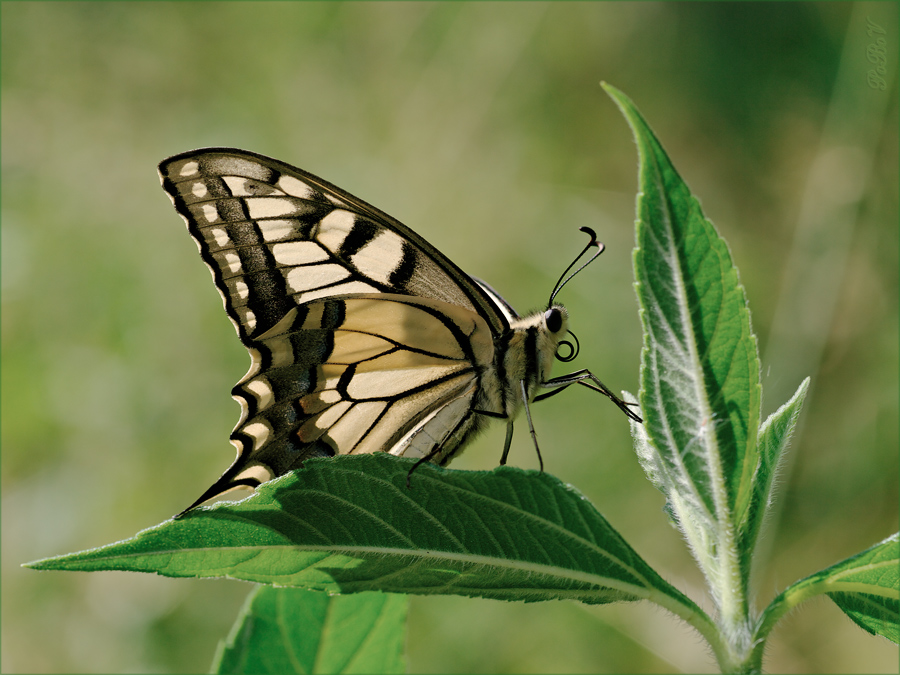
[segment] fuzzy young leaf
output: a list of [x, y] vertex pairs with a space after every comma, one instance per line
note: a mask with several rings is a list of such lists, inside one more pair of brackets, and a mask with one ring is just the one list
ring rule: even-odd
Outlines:
[[741, 551], [745, 558], [744, 569], [750, 569], [750, 559], [772, 498], [772, 490], [779, 463], [794, 431], [809, 385], [810, 379], [806, 378], [801, 384], [791, 399], [775, 412], [770, 415], [760, 429], [758, 438], [759, 454], [759, 467], [753, 483], [754, 490], [746, 524], [741, 533]]
[[746, 589], [748, 573], [737, 550], [739, 534], [750, 512], [758, 460], [757, 438], [761, 391], [756, 339], [752, 332], [745, 294], [727, 246], [708, 221], [651, 130], [629, 99], [612, 87], [605, 85], [632, 127], [640, 154], [637, 241], [634, 257], [637, 290], [645, 336], [641, 374], [641, 409], [645, 418], [646, 446], [640, 457], [649, 476], [666, 495], [669, 507], [688, 539], [718, 601], [722, 602], [722, 589]]
[[855, 622], [870, 633], [880, 635], [896, 643], [900, 643], [900, 538], [895, 533], [883, 541], [860, 553], [795, 583], [786, 589], [770, 603], [761, 620], [757, 633], [757, 639], [764, 640], [778, 619], [803, 601], [816, 595], [826, 594]]
[[454, 594], [512, 600], [576, 599], [592, 604], [649, 598], [680, 616], [705, 616], [697, 607], [646, 564], [581, 494], [548, 474], [505, 467], [489, 472], [453, 471], [425, 464], [414, 472], [410, 489], [405, 485], [411, 462], [380, 453], [306, 461], [305, 468], [259, 487], [256, 494], [240, 502], [224, 502], [190, 511], [183, 517], [140, 532], [134, 538], [105, 547], [31, 563], [37, 569], [144, 571], [179, 577], [231, 577], [251, 581], [343, 593], [368, 590], [428, 594]]
[[279, 675], [290, 673], [405, 673], [403, 654], [406, 634], [405, 625], [408, 602], [407, 596], [372, 592], [341, 596], [330, 596], [325, 593], [301, 589], [260, 586], [251, 593], [228, 638], [220, 644], [213, 666], [214, 673], [271, 673]]

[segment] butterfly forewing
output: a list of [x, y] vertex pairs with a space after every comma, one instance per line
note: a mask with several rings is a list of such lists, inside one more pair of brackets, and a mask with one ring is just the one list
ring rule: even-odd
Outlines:
[[442, 461], [482, 419], [471, 411], [480, 388], [479, 373], [492, 361], [494, 337], [509, 330], [509, 311], [419, 236], [382, 212], [318, 178], [275, 160], [239, 150], [213, 149], [184, 153], [160, 164], [162, 182], [210, 268], [228, 314], [252, 357], [251, 369], [231, 393], [242, 405], [242, 416], [231, 438], [239, 453], [236, 462], [196, 503], [239, 485], [253, 486], [292, 469], [311, 456], [385, 451], [422, 458], [440, 446]]
[[242, 340], [270, 329], [294, 306], [316, 298], [351, 293], [382, 292], [406, 294], [442, 300], [483, 314], [498, 334], [508, 326], [478, 286], [426, 241], [386, 214], [314, 176], [272, 159], [240, 150], [212, 149], [187, 153], [165, 160], [160, 167], [163, 184], [194, 237], [224, 299], [226, 308]]

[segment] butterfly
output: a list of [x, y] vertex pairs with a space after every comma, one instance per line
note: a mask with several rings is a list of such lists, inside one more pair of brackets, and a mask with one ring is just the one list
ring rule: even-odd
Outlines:
[[[554, 378], [548, 377], [555, 357], [566, 363], [576, 356], [579, 345], [568, 340], [566, 308], [552, 301], [564, 284], [604, 250], [591, 229], [582, 228], [592, 239], [558, 280], [545, 310], [522, 317], [487, 283], [470, 277], [427, 241], [390, 216], [320, 178], [282, 162], [245, 150], [209, 147], [164, 159], [159, 168], [162, 184], [192, 235], [223, 299], [225, 308], [251, 358], [250, 369], [231, 391], [241, 407], [241, 417], [229, 439], [238, 452], [235, 462], [186, 511], [234, 487], [254, 487], [301, 466], [307, 458], [382, 451], [419, 460], [445, 465], [494, 417], [507, 422], [501, 465], [507, 461], [515, 418], [523, 407], [543, 470], [529, 405], [577, 383], [605, 394], [632, 420], [642, 419], [587, 369]], [[568, 271], [593, 247], [596, 253], [567, 278]]]

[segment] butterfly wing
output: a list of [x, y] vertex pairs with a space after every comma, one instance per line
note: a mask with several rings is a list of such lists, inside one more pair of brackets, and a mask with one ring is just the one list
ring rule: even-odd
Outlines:
[[264, 156], [236, 149], [212, 148], [183, 153], [163, 161], [159, 168], [163, 186], [187, 224], [224, 299], [225, 307], [242, 340], [269, 330], [293, 307], [311, 299], [349, 293], [388, 292], [436, 299], [463, 307], [484, 316], [495, 335], [508, 331], [508, 323], [479, 285], [420, 236], [380, 210], [309, 173]]
[[[508, 314], [492, 296], [432, 246], [393, 218], [321, 179], [276, 160], [240, 150], [216, 148], [189, 152], [165, 160], [160, 166], [161, 183], [186, 222], [223, 298], [225, 308], [252, 359], [251, 369], [231, 393], [242, 406], [242, 416], [230, 439], [239, 452], [234, 463], [196, 504], [238, 485], [254, 486], [297, 467], [306, 457], [388, 450], [396, 454], [423, 456], [452, 436], [456, 446], [480, 421], [471, 410], [479, 389], [479, 370], [493, 358], [493, 337], [509, 330]], [[452, 442], [440, 455], [444, 460], [452, 454]]]

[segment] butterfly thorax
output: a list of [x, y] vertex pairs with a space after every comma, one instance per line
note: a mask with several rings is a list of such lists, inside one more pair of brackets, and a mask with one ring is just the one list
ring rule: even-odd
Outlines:
[[509, 333], [495, 341], [495, 363], [503, 394], [502, 409], [508, 417], [515, 418], [523, 404], [523, 386], [528, 402], [532, 401], [541, 383], [548, 379], [559, 343], [567, 331], [567, 311], [560, 305], [553, 305], [547, 310], [533, 313], [512, 322]]
[[[478, 384], [472, 407], [472, 413], [441, 445], [439, 453], [431, 459], [440, 464], [445, 464], [460, 453], [476, 435], [485, 429], [492, 417], [501, 417], [511, 421], [517, 417], [524, 405], [523, 388], [529, 402], [533, 400], [542, 382], [548, 379], [556, 351], [561, 339], [566, 334], [567, 312], [561, 305], [554, 305], [547, 310], [516, 318], [510, 322], [510, 329], [493, 340], [493, 359], [489, 361], [476, 361]], [[391, 453], [407, 456], [424, 456], [411, 448], [395, 446]]]

